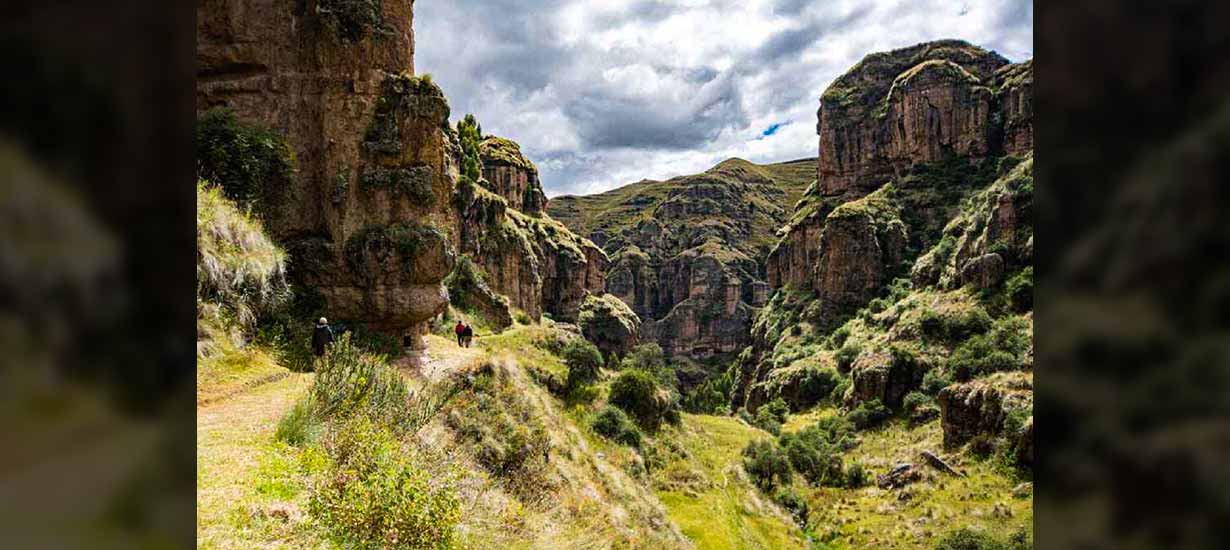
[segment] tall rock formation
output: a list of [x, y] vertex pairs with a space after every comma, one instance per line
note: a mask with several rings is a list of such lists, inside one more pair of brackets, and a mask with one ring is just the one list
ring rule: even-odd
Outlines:
[[412, 1], [344, 2], [339, 0], [250, 2], [243, 0], [201, 0], [197, 32], [198, 52], [197, 106], [202, 111], [223, 106], [245, 124], [257, 125], [285, 138], [297, 161], [297, 171], [286, 181], [270, 181], [264, 193], [277, 195], [261, 213], [274, 236], [288, 248], [296, 280], [321, 293], [330, 317], [360, 321], [382, 331], [418, 335], [427, 321], [447, 303], [447, 293], [440, 283], [454, 262], [453, 212], [449, 204], [457, 174], [458, 144], [448, 129], [449, 104], [440, 89], [427, 78], [413, 77]]
[[[897, 188], [925, 201], [927, 192], [945, 193], [963, 182], [953, 178], [935, 178], [935, 171], [918, 174], [919, 165], [950, 164], [944, 168], [953, 173], [985, 159], [1032, 150], [1032, 109], [1029, 95], [1032, 83], [1032, 62], [1011, 65], [999, 55], [960, 41], [944, 40], [889, 52], [870, 54], [830, 85], [823, 94], [818, 114], [819, 153], [816, 188], [809, 189], [791, 221], [782, 231], [783, 237], [767, 258], [767, 279], [774, 288], [787, 285], [814, 290], [822, 296], [840, 295], [845, 290], [828, 287], [825, 282], [840, 279], [826, 274], [833, 268], [844, 268], [820, 258], [841, 253], [822, 245], [822, 235], [828, 215], [839, 205], [871, 193], [890, 181], [898, 181]], [[935, 216], [926, 231], [933, 234], [948, 216]], [[915, 235], [914, 248], [920, 248], [927, 235]], [[862, 265], [851, 265], [855, 269], [881, 269]], [[877, 242], [877, 248], [894, 244]], [[888, 258], [899, 263], [901, 257]]]
[[773, 239], [773, 232], [785, 219], [788, 205], [793, 204], [811, 178], [812, 160], [761, 166], [739, 159], [730, 159], [703, 173], [660, 181], [645, 180], [597, 195], [553, 198], [547, 211], [579, 233], [588, 235], [611, 255], [612, 263], [607, 273], [606, 291], [625, 301], [642, 320], [640, 340], [657, 342], [669, 355], [686, 355], [700, 359], [736, 353], [747, 344], [750, 324], [756, 308], [766, 301], [769, 289], [761, 262]]
[[604, 252], [592, 242], [578, 235], [545, 213], [547, 201], [538, 178], [537, 167], [523, 155], [515, 141], [487, 135], [480, 145], [483, 178], [476, 182], [461, 179], [454, 200], [458, 214], [459, 249], [483, 269], [491, 288], [509, 298], [509, 305], [520, 309], [536, 320], [545, 312], [558, 320], [575, 321], [582, 303], [588, 294], [602, 292], [609, 260]]
[[[1032, 228], [1027, 222], [1032, 194], [1031, 161], [1014, 170], [1021, 157], [1032, 156], [1032, 61], [1012, 65], [1000, 55], [960, 41], [943, 40], [867, 56], [824, 90], [818, 114], [819, 153], [815, 184], [806, 190], [765, 261], [765, 278], [777, 293], [786, 292], [786, 299], [773, 299], [754, 322], [752, 345], [739, 361], [732, 406], [755, 406], [768, 397], [761, 387], [771, 379], [770, 372], [783, 366], [776, 360], [793, 361], [791, 353], [776, 353], [782, 342], [821, 339], [873, 300], [886, 295], [893, 280], [910, 276], [917, 289], [934, 284], [950, 290], [967, 284], [987, 289], [1002, 282], [1006, 273], [1027, 266], [1032, 252]], [[973, 212], [961, 213], [961, 202], [968, 198], [976, 203]]]

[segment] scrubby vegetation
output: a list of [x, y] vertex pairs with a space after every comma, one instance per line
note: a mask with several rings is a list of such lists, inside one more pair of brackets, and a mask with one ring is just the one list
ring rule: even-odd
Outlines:
[[207, 110], [198, 118], [195, 133], [198, 178], [212, 183], [222, 189], [226, 197], [244, 208], [256, 207], [263, 212], [274, 211], [283, 197], [282, 192], [289, 187], [296, 170], [296, 158], [293, 150], [282, 136], [273, 131], [258, 125], [238, 120], [233, 111], [221, 107]]

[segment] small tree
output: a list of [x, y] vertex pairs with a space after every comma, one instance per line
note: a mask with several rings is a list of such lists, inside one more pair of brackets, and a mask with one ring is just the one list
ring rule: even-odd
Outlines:
[[457, 125], [458, 136], [461, 144], [462, 152], [461, 170], [462, 176], [476, 183], [481, 177], [481, 161], [479, 151], [479, 145], [482, 140], [482, 133], [481, 126], [473, 114], [467, 114]]
[[599, 370], [603, 363], [603, 359], [599, 350], [591, 343], [581, 338], [577, 338], [568, 342], [560, 354], [568, 368], [567, 388], [570, 390], [592, 382], [597, 379]]

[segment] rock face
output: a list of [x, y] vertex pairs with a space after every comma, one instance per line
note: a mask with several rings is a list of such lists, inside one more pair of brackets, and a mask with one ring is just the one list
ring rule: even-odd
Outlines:
[[299, 162], [297, 172], [285, 190], [279, 210], [263, 213], [270, 231], [290, 251], [296, 278], [323, 295], [330, 317], [362, 321], [379, 330], [417, 335], [425, 329], [425, 322], [447, 303], [447, 294], [440, 282], [453, 265], [453, 214], [448, 204], [457, 175], [457, 142], [446, 130], [450, 107], [441, 90], [428, 79], [413, 77], [412, 2], [381, 2], [376, 12], [362, 11], [360, 3], [320, 0], [314, 10], [291, 0], [256, 3], [238, 0], [206, 0], [198, 22], [198, 110], [222, 106], [231, 109], [240, 120], [263, 126], [285, 137]]
[[1006, 154], [1021, 155], [1032, 150], [1032, 62], [1010, 65], [999, 55], [959, 41], [937, 41], [886, 53], [870, 54], [824, 92], [818, 114], [819, 154], [816, 189], [810, 189], [767, 262], [769, 283], [776, 287], [788, 284], [806, 288], [823, 275], [816, 275], [821, 232], [828, 215], [836, 206], [875, 191], [889, 181], [902, 178], [916, 165], [956, 158], [981, 159]]
[[852, 388], [848, 403], [852, 405], [861, 402], [877, 399], [890, 408], [895, 408], [900, 406], [905, 395], [918, 388], [922, 380], [923, 371], [914, 365], [909, 365], [894, 361], [889, 353], [874, 353], [860, 356], [851, 369]]
[[665, 181], [643, 181], [594, 196], [553, 198], [547, 210], [579, 233], [588, 235], [609, 253], [613, 261], [607, 273], [607, 292], [626, 302], [643, 321], [640, 338], [658, 343], [667, 354], [704, 358], [736, 353], [747, 345], [751, 318], [768, 297], [769, 285], [764, 281], [762, 261], [776, 229], [785, 220], [786, 206], [793, 203], [810, 180], [812, 160], [763, 166], [732, 158], [702, 174], [684, 176]]
[[[510, 305], [522, 310], [536, 320], [545, 312], [562, 321], [575, 321], [586, 295], [603, 291], [609, 261], [605, 253], [592, 242], [579, 236], [541, 210], [546, 203], [533, 163], [521, 156], [519, 147], [509, 140], [488, 135], [481, 145], [484, 178], [477, 182], [459, 181], [454, 199], [457, 215], [458, 247], [485, 272], [487, 281], [495, 291], [508, 297]], [[531, 213], [522, 212], [516, 205], [529, 209]]]
[[488, 184], [488, 188], [505, 199], [510, 207], [528, 215], [539, 216], [547, 206], [547, 199], [542, 189], [536, 166], [523, 156], [517, 143], [507, 139], [488, 135], [480, 144], [480, 150], [483, 178]]
[[[1001, 433], [1008, 415], [1015, 411], [1032, 411], [1032, 385], [1025, 380], [1023, 373], [1012, 373], [950, 386], [941, 390], [937, 397], [941, 413], [941, 423], [944, 434], [944, 444], [946, 448], [953, 448], [969, 441], [979, 434], [996, 435]], [[1029, 436], [1028, 444], [1032, 445], [1032, 422], [1027, 421]]]
[[[770, 360], [791, 329], [825, 335], [885, 293], [895, 279], [909, 274], [915, 288], [938, 285], [945, 290], [965, 285], [987, 288], [1001, 284], [1006, 275], [1028, 264], [1032, 249], [1031, 205], [1032, 185], [1032, 156], [1032, 62], [1012, 64], [997, 54], [961, 41], [945, 40], [867, 56], [824, 90], [818, 114], [819, 152], [815, 182], [802, 195], [764, 262], [765, 279], [776, 293], [806, 298], [772, 299], [756, 317], [750, 349], [740, 356], [731, 407], [753, 406], [763, 398], [753, 390], [786, 365]], [[889, 371], [868, 365], [854, 373], [854, 400], [876, 397], [889, 403], [901, 399]], [[979, 207], [974, 215], [961, 212], [962, 200], [971, 195]]]
[[613, 355], [622, 357], [627, 351], [638, 343], [641, 322], [638, 316], [621, 300], [609, 294], [587, 296], [581, 307], [578, 322], [583, 335], [608, 356]]

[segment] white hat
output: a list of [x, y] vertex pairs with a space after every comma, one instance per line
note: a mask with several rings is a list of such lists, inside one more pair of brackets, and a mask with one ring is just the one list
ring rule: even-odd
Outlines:
[[320, 323], [318, 324], [327, 324], [327, 320], [325, 317], [321, 317], [318, 322]]

